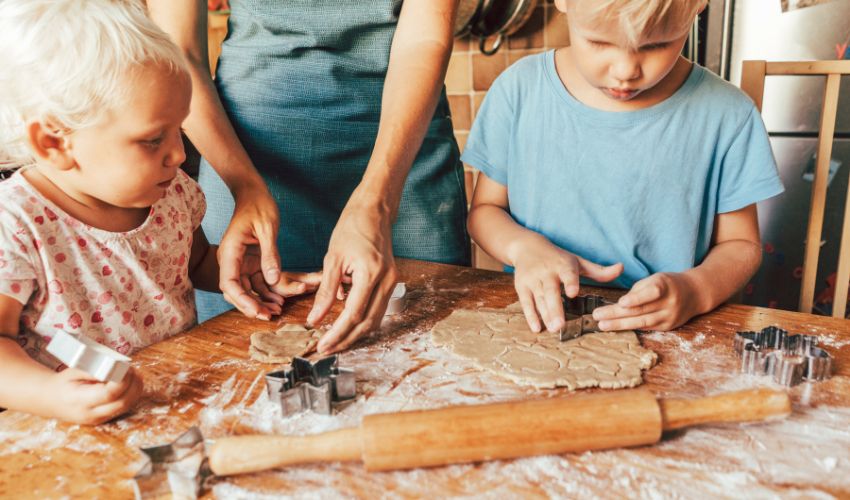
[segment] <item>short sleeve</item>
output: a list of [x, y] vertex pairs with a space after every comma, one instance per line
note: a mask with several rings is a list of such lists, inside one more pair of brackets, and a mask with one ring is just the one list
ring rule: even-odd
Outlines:
[[178, 195], [183, 198], [189, 212], [193, 231], [200, 226], [206, 211], [206, 201], [205, 196], [198, 183], [191, 178], [183, 171], [179, 171], [178, 177], [176, 179], [178, 182], [175, 188]]
[[482, 172], [494, 181], [507, 186], [509, 152], [513, 125], [517, 119], [513, 113], [513, 107], [507, 95], [506, 88], [509, 80], [500, 76], [494, 83], [486, 95], [477, 115], [467, 140], [461, 160], [468, 165]]
[[27, 244], [17, 231], [9, 229], [6, 225], [0, 222], [0, 294], [13, 298], [25, 306], [37, 287], [37, 272], [32, 262], [28, 249]]
[[717, 212], [728, 213], [777, 195], [783, 192], [784, 188], [778, 174], [776, 165], [765, 126], [755, 107], [753, 107], [733, 139], [722, 160], [718, 197]]

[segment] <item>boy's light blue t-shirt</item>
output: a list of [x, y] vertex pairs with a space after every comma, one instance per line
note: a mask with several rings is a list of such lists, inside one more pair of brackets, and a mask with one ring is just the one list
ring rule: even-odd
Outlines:
[[542, 234], [559, 247], [604, 266], [622, 261], [626, 270], [614, 284], [625, 287], [656, 272], [681, 272], [699, 265], [708, 253], [716, 214], [734, 211], [783, 192], [764, 124], [751, 100], [737, 88], [695, 64], [685, 83], [670, 98], [646, 109], [626, 112], [605, 112], [580, 103], [566, 90], [555, 70], [554, 50], [522, 59], [501, 74], [488, 92], [472, 128], [461, 159], [508, 189], [510, 214], [521, 225]]

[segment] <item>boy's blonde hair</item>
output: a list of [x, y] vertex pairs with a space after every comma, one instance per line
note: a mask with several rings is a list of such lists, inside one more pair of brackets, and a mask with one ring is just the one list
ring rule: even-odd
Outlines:
[[660, 32], [668, 34], [684, 34], [692, 23], [697, 15], [705, 6], [708, 0], [568, 0], [568, 5], [577, 2], [583, 2], [583, 13], [587, 16], [584, 20], [594, 25], [618, 26], [623, 37], [630, 47], [636, 48], [640, 42], [641, 37], [649, 33]]
[[144, 4], [135, 0], [0, 0], [0, 130], [0, 170], [32, 163], [33, 159], [26, 142], [25, 123], [31, 120], [47, 122], [66, 133], [97, 125], [109, 111], [118, 109], [125, 101], [136, 69], [149, 63], [160, 64], [175, 73], [187, 74], [188, 70], [180, 49], [148, 18]]

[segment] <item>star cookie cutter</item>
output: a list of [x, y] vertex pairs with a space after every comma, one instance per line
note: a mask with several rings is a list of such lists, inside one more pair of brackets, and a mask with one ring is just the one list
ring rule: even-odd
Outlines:
[[824, 349], [817, 347], [818, 337], [814, 335], [805, 335], [801, 334], [789, 335], [787, 331], [775, 326], [770, 326], [758, 331], [745, 331], [737, 332], [734, 341], [735, 349], [741, 357], [741, 372], [757, 375], [771, 376], [775, 383], [789, 387], [804, 381], [820, 381], [830, 378], [832, 369], [832, 356]]
[[598, 331], [598, 321], [594, 320], [591, 313], [598, 307], [614, 304], [600, 295], [580, 295], [573, 298], [562, 296], [566, 318], [566, 322], [559, 332], [560, 341], [564, 341], [572, 339], [587, 333]]
[[75, 335], [59, 329], [45, 348], [48, 352], [68, 367], [82, 370], [101, 382], [120, 382], [124, 377], [130, 366], [131, 359], [122, 354], [81, 335]]
[[337, 355], [333, 355], [312, 363], [306, 359], [298, 357], [294, 358], [289, 368], [269, 373], [265, 376], [267, 393], [270, 400], [279, 402], [283, 417], [307, 410], [323, 414], [331, 414], [335, 403], [352, 399], [356, 396], [354, 370], [339, 367]]
[[170, 494], [172, 498], [182, 498], [195, 499], [201, 491], [205, 480], [212, 475], [205, 457], [205, 442], [199, 427], [192, 427], [171, 443], [153, 447], [141, 448], [142, 453], [146, 455], [148, 461], [133, 478], [134, 493], [137, 500], [159, 498]]

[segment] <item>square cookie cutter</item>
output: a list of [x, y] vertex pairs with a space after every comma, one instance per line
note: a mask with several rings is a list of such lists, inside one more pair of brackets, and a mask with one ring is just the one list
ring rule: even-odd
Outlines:
[[785, 330], [775, 326], [770, 326], [758, 331], [742, 331], [735, 334], [734, 347], [741, 358], [741, 372], [749, 374], [771, 376], [775, 383], [789, 387], [804, 381], [820, 381], [830, 378], [832, 369], [832, 356], [824, 349], [817, 347], [818, 337], [814, 335], [795, 334], [791, 335]]
[[562, 296], [566, 318], [566, 322], [559, 332], [560, 341], [566, 341], [577, 337], [587, 333], [598, 331], [598, 321], [593, 319], [592, 313], [597, 307], [615, 304], [599, 295], [579, 295], [573, 298], [569, 298], [563, 295]]
[[298, 357], [294, 358], [290, 367], [269, 373], [265, 377], [267, 394], [270, 400], [279, 402], [282, 415], [287, 416], [306, 410], [328, 415], [332, 413], [334, 404], [353, 399], [356, 395], [354, 370], [338, 367], [338, 357], [334, 355], [312, 363], [306, 359]]
[[69, 367], [79, 369], [89, 374], [94, 378], [102, 382], [120, 382], [124, 377], [130, 366], [130, 358], [81, 335], [78, 336], [60, 329], [53, 337], [46, 348], [47, 352]]
[[396, 284], [389, 300], [385, 316], [397, 314], [403, 311], [406, 306], [406, 283], [400, 282]]
[[201, 491], [205, 480], [212, 475], [206, 459], [206, 448], [203, 436], [198, 427], [192, 427], [170, 444], [141, 448], [141, 452], [146, 455], [147, 461], [133, 479], [134, 494], [137, 500], [159, 498], [170, 494], [170, 498], [182, 498], [195, 499]]

